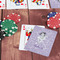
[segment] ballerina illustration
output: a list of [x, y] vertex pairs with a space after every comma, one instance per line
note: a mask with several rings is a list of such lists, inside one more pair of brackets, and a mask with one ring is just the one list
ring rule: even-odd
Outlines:
[[37, 38], [38, 39], [36, 43], [35, 42], [36, 46], [37, 47], [41, 47], [40, 44], [42, 43], [43, 44], [43, 48], [41, 49], [46, 49], [46, 45], [45, 45], [44, 41], [47, 37], [45, 32], [42, 32], [42, 34], [41, 32]]

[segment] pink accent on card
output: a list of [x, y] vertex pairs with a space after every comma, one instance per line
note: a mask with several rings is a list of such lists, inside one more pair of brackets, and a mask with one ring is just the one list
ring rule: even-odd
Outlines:
[[2, 7], [0, 4], [0, 9]]
[[48, 4], [46, 4], [47, 9], [48, 8]]
[[23, 30], [25, 30], [25, 26], [23, 26]]
[[27, 7], [27, 4], [25, 4], [25, 7]]

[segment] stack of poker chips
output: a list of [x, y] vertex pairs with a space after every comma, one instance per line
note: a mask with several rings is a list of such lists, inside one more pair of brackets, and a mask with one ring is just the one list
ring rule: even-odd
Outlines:
[[1, 23], [2, 21], [0, 19], [0, 40], [2, 40], [5, 36], [5, 32], [1, 30]]
[[50, 12], [47, 17], [48, 18], [47, 22], [47, 26], [51, 28], [55, 29], [60, 27], [60, 13], [56, 12]]
[[8, 15], [3, 19], [3, 21], [0, 20], [0, 40], [1, 40], [6, 36], [7, 37], [11, 36], [17, 32], [18, 28], [18, 26], [16, 24], [21, 21], [21, 19], [20, 15], [13, 13], [12, 13]]
[[1, 23], [2, 21], [0, 19], [0, 29], [1, 27]]

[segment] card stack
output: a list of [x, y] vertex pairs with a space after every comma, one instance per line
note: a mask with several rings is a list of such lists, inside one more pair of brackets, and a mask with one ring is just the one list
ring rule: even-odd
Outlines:
[[[49, 56], [52, 49], [53, 44], [55, 40], [57, 33], [58, 32], [48, 29], [47, 29], [43, 27], [37, 26], [35, 25], [32, 31], [32, 33], [31, 31], [28, 37], [28, 40], [24, 47], [25, 50], [28, 51], [36, 53], [47, 57]], [[20, 44], [19, 49], [20, 50], [24, 50], [22, 49], [23, 45], [22, 47], [23, 43], [23, 41], [22, 40], [23, 40], [23, 38], [20, 42], [22, 44]], [[27, 36], [29, 32], [26, 30], [25, 29], [25, 26], [23, 30], [24, 30], [26, 31], [25, 32], [26, 36]], [[25, 35], [22, 33], [24, 31], [21, 31], [21, 33], [22, 34]], [[21, 35], [21, 39], [22, 37], [22, 35]], [[25, 40], [26, 37], [25, 37], [24, 37]], [[20, 48], [21, 46], [21, 49]], [[22, 41], [22, 42], [22, 43], [21, 42]]]
[[13, 35], [17, 32], [18, 28], [17, 23], [19, 23], [21, 20], [21, 16], [15, 13], [12, 13], [8, 15], [4, 18], [3, 17], [3, 21], [0, 20], [0, 40], [2, 40], [5, 36], [8, 37]]

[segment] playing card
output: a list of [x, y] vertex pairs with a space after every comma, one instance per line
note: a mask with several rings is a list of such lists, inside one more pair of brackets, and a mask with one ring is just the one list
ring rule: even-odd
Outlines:
[[[27, 43], [27, 41], [28, 41], [33, 30], [35, 26], [36, 25], [27, 25], [23, 24], [21, 28], [21, 34], [20, 39], [19, 50], [26, 50], [24, 48]], [[39, 26], [42, 27], [44, 28], [44, 26]]]
[[0, 0], [0, 9], [5, 9], [5, 0]]
[[49, 0], [50, 2], [51, 8], [60, 8], [60, 0]]
[[54, 42], [57, 34], [57, 32], [52, 30], [40, 27], [36, 26], [34, 27], [36, 28], [34, 28], [32, 33], [30, 37], [28, 42], [27, 43], [25, 47], [26, 50], [39, 54], [44, 55], [42, 56], [47, 56], [48, 57], [50, 53]]
[[28, 5], [29, 9], [49, 9], [49, 5], [48, 0], [28, 0]]
[[7, 9], [27, 9], [27, 0], [7, 0]]

